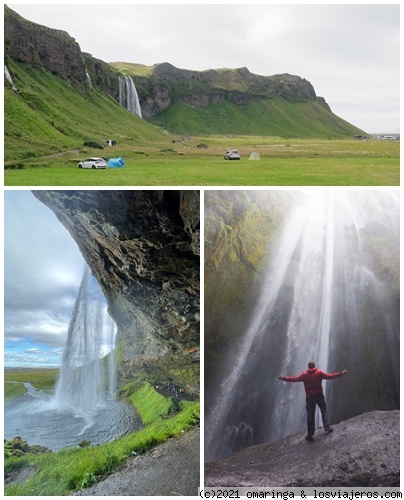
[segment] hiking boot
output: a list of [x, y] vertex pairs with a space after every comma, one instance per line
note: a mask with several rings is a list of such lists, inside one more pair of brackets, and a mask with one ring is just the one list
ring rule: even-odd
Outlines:
[[313, 436], [311, 435], [307, 435], [305, 438], [305, 440], [310, 442], [313, 441]]
[[330, 427], [328, 427], [324, 429], [325, 431], [325, 432], [329, 433], [333, 432], [333, 429]]

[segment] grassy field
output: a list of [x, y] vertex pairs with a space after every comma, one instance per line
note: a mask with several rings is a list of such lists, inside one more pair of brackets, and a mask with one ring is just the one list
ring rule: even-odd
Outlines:
[[9, 369], [5, 369], [4, 378], [4, 396], [6, 400], [11, 399], [26, 392], [26, 389], [23, 383], [28, 382], [39, 390], [50, 391], [54, 389], [57, 378], [59, 374], [59, 369], [23, 369], [19, 370]]
[[[400, 141], [359, 141], [351, 139], [287, 139], [253, 136], [222, 136], [192, 137], [186, 140], [173, 136], [171, 142], [164, 147], [155, 147], [129, 144], [100, 151], [69, 152], [57, 157], [7, 163], [5, 173], [5, 186], [12, 186], [303, 186], [396, 186], [400, 184], [399, 167]], [[122, 156], [127, 167], [121, 169], [91, 170], [76, 169], [77, 162], [88, 155], [110, 157]], [[242, 156], [241, 161], [225, 161], [222, 154], [229, 148], [238, 149]], [[248, 159], [253, 150], [260, 154], [261, 160], [252, 162]], [[198, 144], [208, 144], [208, 149], [197, 148]]]
[[33, 368], [21, 369], [17, 370], [13, 369], [7, 369], [6, 367], [4, 377], [5, 381], [24, 382], [29, 382], [35, 387], [39, 389], [52, 389], [54, 386], [57, 378], [59, 374], [59, 369], [54, 368], [44, 369]]

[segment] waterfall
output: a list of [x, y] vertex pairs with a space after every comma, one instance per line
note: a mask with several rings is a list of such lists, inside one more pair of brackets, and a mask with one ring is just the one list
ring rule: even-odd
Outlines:
[[14, 85], [11, 75], [6, 65], [4, 66], [5, 76], [7, 79], [11, 84], [14, 91], [17, 91], [17, 89]]
[[[302, 384], [289, 384], [277, 381], [277, 374], [297, 375], [306, 369], [308, 361], [314, 361], [321, 370], [330, 372], [348, 369], [350, 379], [338, 393], [339, 381], [323, 382], [327, 403], [336, 418], [349, 418], [351, 411], [356, 414], [374, 409], [391, 409], [398, 405], [399, 361], [397, 296], [398, 284], [392, 287], [388, 277], [390, 272], [399, 273], [382, 262], [391, 258], [391, 266], [398, 262], [399, 242], [399, 200], [396, 192], [322, 191], [307, 195], [303, 204], [289, 214], [276, 250], [268, 260], [261, 287], [259, 299], [251, 315], [250, 324], [238, 348], [233, 346], [227, 375], [216, 389], [216, 397], [211, 407], [205, 410], [205, 457], [207, 461], [223, 458], [248, 445], [275, 441], [294, 432], [306, 430], [305, 396]], [[378, 373], [378, 388], [370, 387], [368, 380], [372, 371]]]
[[[54, 405], [60, 409], [71, 409], [77, 414], [83, 416], [87, 423], [87, 427], [93, 425], [92, 412], [98, 407], [104, 406], [106, 391], [102, 357], [104, 346], [111, 350], [113, 346], [113, 334], [109, 332], [109, 338], [105, 340], [108, 335], [104, 330], [104, 307], [100, 290], [95, 285], [95, 280], [91, 277], [90, 270], [86, 267], [75, 303], [68, 331], [67, 341], [63, 354], [62, 365], [54, 399]], [[114, 368], [110, 362], [110, 380], [112, 380]], [[106, 340], [110, 345], [105, 346]]]
[[87, 83], [91, 89], [93, 88], [90, 75], [89, 74], [86, 69], [86, 79]]
[[142, 113], [137, 91], [134, 83], [131, 77], [126, 77], [119, 75], [119, 104], [125, 107], [130, 112], [142, 118]]
[[116, 362], [116, 352], [114, 347], [116, 330], [115, 324], [111, 317], [110, 326], [110, 339], [109, 337], [111, 347], [111, 351], [109, 355], [108, 370], [109, 374], [108, 385], [108, 391], [110, 396], [113, 397], [115, 394], [117, 386]]

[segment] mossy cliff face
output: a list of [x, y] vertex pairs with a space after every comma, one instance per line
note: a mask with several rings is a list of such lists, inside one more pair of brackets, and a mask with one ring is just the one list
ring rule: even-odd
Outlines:
[[195, 349], [199, 350], [199, 291], [200, 283], [199, 268], [199, 191], [34, 191], [34, 195], [52, 210], [74, 239], [106, 296], [110, 313], [117, 325], [117, 353], [120, 375], [127, 376], [142, 367], [165, 363], [168, 372], [177, 357], [184, 364], [195, 365]]
[[220, 379], [221, 369], [225, 369], [225, 360], [221, 359], [223, 352], [231, 350], [247, 327], [253, 307], [258, 295], [260, 282], [267, 260], [275, 246], [279, 231], [290, 207], [304, 195], [291, 191], [287, 194], [274, 191], [270, 193], [258, 191], [205, 191], [205, 330], [205, 381], [207, 385], [206, 397], [213, 393], [215, 381]]

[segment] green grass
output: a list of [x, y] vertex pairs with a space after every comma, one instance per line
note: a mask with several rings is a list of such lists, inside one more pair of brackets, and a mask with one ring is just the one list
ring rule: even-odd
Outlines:
[[24, 383], [20, 382], [5, 381], [4, 384], [4, 399], [6, 400], [10, 400], [18, 396], [25, 394], [27, 390], [23, 384]]
[[137, 408], [144, 424], [148, 425], [149, 424], [163, 419], [163, 416], [169, 414], [172, 409], [172, 402], [171, 398], [166, 398], [155, 391], [153, 387], [149, 384], [143, 384], [145, 385], [135, 392], [130, 398], [133, 406]]
[[132, 76], [130, 75], [145, 76], [149, 76], [153, 69], [153, 66], [148, 66], [140, 64], [123, 62], [111, 62], [110, 65], [121, 72], [122, 74]]
[[36, 388], [42, 390], [52, 390], [55, 386], [59, 373], [59, 369], [42, 369], [34, 368], [32, 369], [23, 369], [17, 370], [9, 369], [5, 369], [4, 375], [5, 383], [10, 383], [17, 382], [21, 383], [26, 382], [30, 383]]
[[4, 376], [4, 396], [5, 400], [9, 400], [20, 395], [25, 394], [26, 390], [25, 386], [22, 384], [25, 382], [31, 383], [35, 388], [46, 391], [51, 391], [54, 389], [59, 373], [59, 369], [23, 369], [17, 370], [9, 369], [5, 369]]
[[243, 106], [239, 106], [227, 101], [222, 102], [204, 107], [192, 107], [180, 102], [174, 104], [153, 118], [153, 123], [163, 127], [172, 133], [183, 134], [221, 134], [225, 129], [227, 134], [239, 134], [257, 135], [261, 134], [291, 138], [344, 138], [358, 134], [363, 134], [363, 132], [337, 116], [332, 114], [319, 101], [299, 102], [290, 102], [279, 97], [268, 99], [260, 99], [252, 100]]
[[[125, 145], [110, 149], [110, 156], [123, 156], [127, 166], [121, 169], [87, 170], [76, 169], [76, 164], [83, 155], [68, 153], [62, 157], [23, 162], [23, 169], [5, 169], [5, 185], [12, 186], [174, 186], [298, 186], [395, 186], [400, 184], [399, 166], [400, 141], [357, 141], [350, 139], [329, 140], [325, 139], [284, 139], [273, 137], [251, 136], [199, 136], [183, 142], [175, 137], [168, 148], [144, 147]], [[223, 161], [223, 154], [227, 148], [238, 148], [242, 156], [240, 161]], [[262, 157], [259, 161], [248, 161], [251, 151], [257, 151]], [[196, 145], [203, 142], [209, 144], [209, 149], [197, 149]]]
[[[81, 150], [85, 141], [94, 141], [105, 145], [105, 139], [115, 139], [118, 144], [124, 142], [130, 145], [167, 144], [169, 140], [160, 129], [131, 114], [111, 98], [96, 90], [90, 90], [86, 93], [80, 93], [60, 79], [41, 69], [27, 67], [13, 62], [9, 64], [18, 92], [14, 92], [6, 81], [4, 96], [5, 117], [4, 121], [5, 161], [25, 160], [68, 150]], [[102, 156], [99, 149], [96, 156]]]
[[[14, 92], [6, 81], [4, 96], [5, 113], [4, 120], [5, 162], [4, 182], [6, 186], [228, 186], [352, 185], [356, 186], [399, 185], [399, 141], [357, 141], [340, 137], [348, 133], [353, 135], [356, 129], [334, 115], [331, 129], [329, 112], [317, 101], [291, 103], [279, 98], [253, 101], [242, 107], [225, 102], [199, 109], [176, 103], [155, 119], [170, 130], [182, 131], [180, 135], [172, 135], [128, 112], [111, 98], [96, 90], [80, 93], [67, 83], [42, 69], [29, 67], [10, 61], [9, 67], [19, 92]], [[127, 166], [123, 169], [108, 169], [104, 171], [78, 170], [75, 165], [88, 156], [123, 157]], [[242, 155], [241, 162], [224, 162], [223, 153], [229, 148], [239, 149]], [[83, 145], [89, 140], [104, 145], [106, 139], [115, 139], [118, 146], [112, 148], [92, 149]], [[251, 151], [257, 151], [261, 156], [260, 162], [248, 162]], [[207, 143], [210, 148], [201, 150], [196, 147], [198, 143]], [[120, 69], [130, 72], [134, 70], [131, 64]], [[238, 135], [237, 130], [248, 130], [248, 135]], [[147, 72], [151, 68], [139, 66], [138, 70]], [[226, 136], [219, 132], [225, 129], [231, 131]], [[334, 139], [326, 139], [332, 131]], [[192, 140], [184, 140], [184, 135]]]

